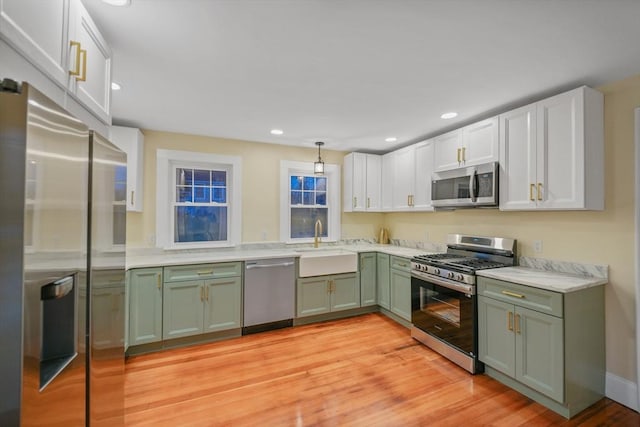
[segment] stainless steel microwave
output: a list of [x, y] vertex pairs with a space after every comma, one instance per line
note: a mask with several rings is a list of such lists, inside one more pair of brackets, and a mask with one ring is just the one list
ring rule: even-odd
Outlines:
[[495, 162], [432, 173], [432, 205], [436, 208], [490, 207], [498, 207], [498, 177], [499, 165]]

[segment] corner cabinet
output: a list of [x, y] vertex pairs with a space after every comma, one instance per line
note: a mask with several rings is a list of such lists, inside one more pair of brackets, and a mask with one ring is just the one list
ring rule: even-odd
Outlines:
[[165, 267], [164, 276], [163, 309], [163, 339], [170, 339], [237, 328], [241, 327], [242, 282], [241, 275], [241, 262], [226, 263]]
[[377, 253], [374, 252], [359, 253], [359, 265], [360, 295], [360, 303], [362, 307], [366, 306], [375, 305], [377, 304]]
[[555, 292], [479, 276], [478, 289], [479, 359], [484, 363], [488, 374], [568, 418], [594, 403], [604, 395], [605, 356], [604, 351], [604, 294], [603, 285], [568, 293]]
[[603, 94], [587, 87], [581, 87], [500, 115], [500, 161], [502, 169], [500, 176], [500, 210], [604, 210], [604, 135]]
[[373, 154], [355, 153], [351, 153], [344, 157], [343, 166], [344, 185], [343, 194], [343, 212], [371, 211], [381, 211], [382, 156]]
[[394, 256], [390, 256], [390, 311], [395, 314], [408, 321], [411, 321], [411, 287], [410, 260], [406, 258]]
[[53, 0], [44, 2], [37, 0], [3, 0], [0, 4], [0, 35], [18, 51], [54, 82], [82, 104], [103, 123], [111, 124], [110, 106], [111, 92], [111, 49], [82, 4], [80, 0]]
[[128, 344], [132, 346], [162, 341], [162, 310], [163, 290], [162, 267], [149, 268], [133, 269], [127, 272], [128, 277], [129, 303], [128, 328]]
[[139, 129], [126, 127], [112, 126], [110, 129], [110, 140], [119, 148], [127, 154], [127, 194], [126, 207], [127, 211], [132, 211], [141, 212], [143, 208], [144, 146], [144, 136]]
[[355, 273], [301, 278], [297, 280], [297, 317], [303, 317], [350, 309], [360, 307], [360, 286]]

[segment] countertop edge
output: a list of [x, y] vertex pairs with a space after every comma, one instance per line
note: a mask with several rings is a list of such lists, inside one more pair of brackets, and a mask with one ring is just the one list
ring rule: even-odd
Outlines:
[[608, 284], [608, 279], [604, 278], [580, 276], [561, 272], [555, 272], [544, 270], [539, 270], [527, 267], [506, 267], [494, 269], [478, 271], [476, 275], [481, 276], [551, 291], [562, 293], [568, 293], [603, 285]]

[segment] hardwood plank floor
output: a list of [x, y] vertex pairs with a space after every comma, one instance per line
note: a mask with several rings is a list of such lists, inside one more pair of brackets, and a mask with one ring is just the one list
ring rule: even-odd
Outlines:
[[125, 380], [125, 421], [127, 426], [432, 426], [640, 426], [640, 414], [605, 398], [569, 421], [485, 375], [473, 376], [411, 338], [408, 330], [382, 315], [375, 313], [352, 318], [251, 335], [232, 340], [132, 357], [127, 360]]

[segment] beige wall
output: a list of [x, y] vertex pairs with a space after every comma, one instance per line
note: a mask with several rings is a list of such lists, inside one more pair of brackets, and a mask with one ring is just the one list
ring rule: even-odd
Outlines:
[[[453, 212], [376, 214], [364, 213], [342, 213], [342, 237], [374, 237], [381, 226], [389, 227], [392, 238], [443, 242], [447, 233], [471, 233], [518, 238], [520, 255], [597, 264], [609, 264], [610, 282], [606, 288], [607, 371], [635, 383], [634, 242], [634, 179], [633, 109], [640, 104], [640, 75], [626, 80], [615, 82], [599, 88], [605, 95], [605, 129], [606, 209], [602, 212], [501, 212], [497, 210], [462, 210]], [[279, 163], [281, 159], [296, 161], [312, 161], [317, 154], [315, 148], [300, 148], [233, 140], [166, 133], [145, 130], [145, 152], [144, 213], [128, 213], [127, 241], [130, 246], [152, 246], [150, 238], [155, 234], [155, 178], [156, 150], [160, 148], [237, 155], [242, 157], [243, 177], [243, 242], [262, 242], [262, 231], [267, 232], [267, 241], [277, 241], [279, 234]], [[323, 149], [324, 162], [341, 164], [344, 153]], [[533, 250], [533, 240], [543, 240], [543, 252], [537, 255]]]

